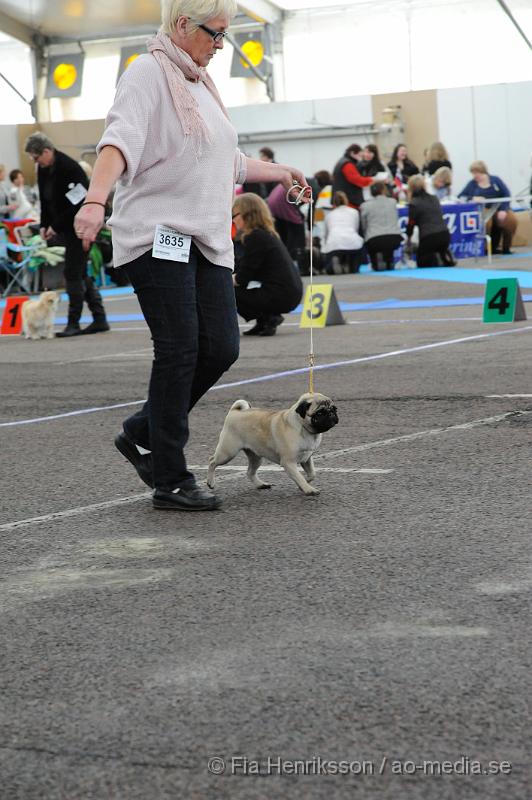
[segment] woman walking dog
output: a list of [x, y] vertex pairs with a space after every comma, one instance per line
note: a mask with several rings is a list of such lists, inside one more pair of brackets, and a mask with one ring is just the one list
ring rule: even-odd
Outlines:
[[[214, 84], [205, 68], [224, 45], [224, 36], [236, 9], [236, 0], [170, 0], [163, 5], [162, 28], [147, 44], [148, 54], [136, 58], [121, 78], [101, 141], [87, 197], [76, 218], [75, 227], [78, 237], [92, 242], [103, 222], [104, 204], [113, 185], [117, 183], [111, 220], [115, 265], [123, 268], [130, 278], [153, 339], [154, 357], [147, 401], [141, 410], [126, 420], [114, 444], [133, 465], [143, 481], [154, 488], [153, 505], [157, 508], [184, 510], [211, 510], [221, 504], [212, 492], [199, 488], [187, 467], [183, 450], [188, 438], [188, 412], [238, 357], [239, 337], [232, 276], [231, 208], [235, 181], [280, 182], [288, 189], [296, 181], [307, 187], [303, 173], [291, 167], [247, 158], [237, 149], [237, 136]], [[137, 446], [152, 452], [141, 456]]]

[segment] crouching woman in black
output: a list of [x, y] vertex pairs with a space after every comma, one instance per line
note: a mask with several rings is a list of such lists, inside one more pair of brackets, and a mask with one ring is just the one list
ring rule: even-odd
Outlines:
[[237, 255], [233, 280], [235, 288], [237, 311], [247, 321], [256, 319], [256, 325], [243, 335], [273, 336], [284, 318], [280, 315], [294, 309], [301, 300], [303, 289], [301, 278], [288, 251], [276, 232], [271, 214], [267, 205], [259, 196], [251, 193], [245, 193], [236, 197], [233, 206], [233, 219], [235, 226], [241, 237]]
[[427, 193], [424, 179], [422, 175], [415, 175], [410, 177], [408, 181], [409, 207], [407, 232], [408, 246], [410, 241], [414, 227], [417, 225], [419, 230], [419, 243], [417, 253], [417, 267], [455, 266], [456, 262], [450, 250], [450, 234], [445, 221], [438, 198]]

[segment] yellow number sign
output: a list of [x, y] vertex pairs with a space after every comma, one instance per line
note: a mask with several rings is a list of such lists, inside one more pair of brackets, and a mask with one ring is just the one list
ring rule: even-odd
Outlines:
[[337, 301], [332, 284], [314, 284], [313, 287], [307, 286], [300, 323], [300, 328], [319, 327], [324, 327], [329, 325], [342, 324], [346, 324], [344, 320]]

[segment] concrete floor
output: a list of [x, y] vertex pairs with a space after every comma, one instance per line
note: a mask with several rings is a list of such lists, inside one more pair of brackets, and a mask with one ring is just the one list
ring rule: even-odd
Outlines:
[[[318, 365], [351, 362], [315, 372], [315, 389], [336, 399], [341, 423], [325, 435], [317, 463], [320, 497], [306, 499], [284, 473], [265, 467], [273, 489], [258, 493], [238, 469], [219, 470], [222, 511], [194, 516], [153, 511], [148, 491], [111, 443], [123, 420], [145, 396], [151, 358], [150, 337], [142, 320], [114, 322], [112, 334], [31, 343], [15, 336], [1, 339], [2, 411], [0, 416], [2, 576], [0, 592], [0, 795], [3, 800], [171, 800], [329, 798], [525, 800], [530, 797], [531, 597], [530, 490], [532, 302], [526, 304], [529, 321], [485, 326], [481, 321], [485, 262], [466, 264], [478, 272], [478, 281], [464, 283], [449, 269], [441, 281], [411, 271], [316, 279], [334, 284], [339, 301], [364, 307], [344, 314], [349, 324], [327, 328], [314, 334]], [[240, 360], [192, 413], [188, 459], [202, 478], [229, 405], [240, 396], [265, 407], [286, 408], [308, 387], [305, 374], [272, 375], [305, 367], [309, 339], [292, 314], [271, 339], [243, 338]], [[494, 259], [491, 271], [521, 270], [524, 296], [531, 297], [532, 258], [521, 255]], [[105, 300], [111, 316], [139, 315], [135, 297], [114, 295]], [[319, 774], [318, 758], [352, 763], [347, 774]], [[439, 767], [422, 762], [459, 762], [454, 774], [435, 775]], [[225, 760], [223, 776], [208, 772], [211, 757]], [[310, 761], [304, 775], [289, 774], [294, 760]]]

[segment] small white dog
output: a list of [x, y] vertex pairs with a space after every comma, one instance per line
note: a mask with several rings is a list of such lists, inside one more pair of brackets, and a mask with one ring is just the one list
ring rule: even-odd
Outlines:
[[54, 338], [54, 324], [55, 314], [59, 301], [59, 295], [54, 291], [44, 291], [38, 299], [30, 300], [23, 303], [21, 308], [22, 322], [22, 335], [27, 339]]

